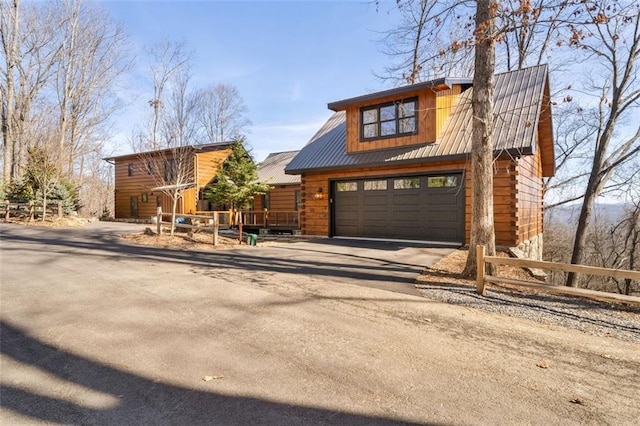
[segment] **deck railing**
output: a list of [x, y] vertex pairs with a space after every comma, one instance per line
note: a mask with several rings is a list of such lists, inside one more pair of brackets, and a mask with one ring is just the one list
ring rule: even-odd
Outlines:
[[[221, 216], [224, 212], [226, 218], [228, 218], [228, 224], [235, 227], [241, 223], [245, 226], [258, 227], [268, 229], [278, 228], [283, 229], [299, 229], [299, 211], [282, 211], [264, 209], [264, 210], [221, 211], [220, 212]], [[197, 211], [196, 214], [201, 215], [212, 215], [213, 211]]]

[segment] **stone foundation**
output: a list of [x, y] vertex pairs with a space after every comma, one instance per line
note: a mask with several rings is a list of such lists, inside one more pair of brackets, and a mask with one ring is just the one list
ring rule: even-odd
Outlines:
[[543, 260], [543, 234], [540, 234], [522, 243], [515, 248], [522, 252], [522, 256], [529, 259], [534, 260]]

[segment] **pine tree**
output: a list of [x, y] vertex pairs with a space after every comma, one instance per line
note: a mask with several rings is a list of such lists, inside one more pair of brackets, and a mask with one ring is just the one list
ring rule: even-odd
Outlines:
[[232, 145], [230, 154], [223, 163], [215, 179], [214, 183], [209, 186], [205, 192], [205, 197], [214, 204], [220, 206], [225, 206], [230, 209], [246, 209], [250, 208], [254, 196], [266, 194], [269, 189], [269, 185], [257, 182], [257, 168], [250, 155], [245, 149], [241, 139]]

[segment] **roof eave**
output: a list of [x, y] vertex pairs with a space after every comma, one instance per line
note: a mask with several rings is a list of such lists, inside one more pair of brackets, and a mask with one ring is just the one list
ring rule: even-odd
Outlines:
[[327, 105], [328, 109], [332, 110], [336, 112], [342, 110], [349, 105], [365, 102], [389, 96], [398, 96], [412, 91], [428, 89], [438, 90], [442, 90], [450, 88], [456, 84], [470, 84], [474, 81], [470, 78], [458, 78], [446, 77], [428, 81], [381, 91], [355, 97], [332, 102]]

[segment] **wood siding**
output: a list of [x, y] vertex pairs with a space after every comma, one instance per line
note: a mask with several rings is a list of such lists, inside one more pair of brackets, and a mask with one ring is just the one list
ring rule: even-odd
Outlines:
[[[304, 235], [329, 235], [330, 227], [330, 204], [329, 193], [330, 181], [342, 179], [374, 177], [387, 177], [400, 175], [423, 174], [428, 174], [440, 172], [463, 172], [465, 177], [465, 243], [468, 243], [471, 226], [471, 190], [470, 165], [463, 161], [449, 162], [425, 163], [400, 167], [374, 168], [366, 168], [354, 170], [303, 174], [302, 179], [302, 199], [301, 228]], [[496, 161], [494, 179], [494, 208], [496, 239], [496, 244], [510, 246], [516, 246], [523, 238], [518, 235], [518, 208], [516, 194], [516, 162], [509, 158]], [[316, 198], [317, 188], [322, 188], [322, 198]]]
[[544, 212], [543, 209], [543, 193], [542, 164], [540, 152], [538, 150], [534, 155], [522, 157], [516, 160], [515, 180], [516, 192], [516, 199], [518, 214], [516, 225], [517, 237], [517, 243], [528, 240], [535, 236], [543, 233]]
[[203, 187], [210, 183], [217, 174], [220, 167], [232, 151], [229, 149], [222, 149], [224, 150], [196, 153], [196, 183], [198, 188]]
[[453, 87], [449, 89], [436, 92], [435, 107], [436, 111], [435, 116], [435, 132], [436, 136], [440, 134], [445, 122], [452, 110], [455, 101], [461, 92], [461, 85], [453, 85]]
[[[435, 119], [436, 96], [434, 91], [430, 90], [423, 90], [403, 94], [400, 98], [396, 96], [385, 97], [371, 101], [350, 105], [346, 109], [347, 143], [347, 152], [351, 153], [358, 152], [430, 143], [434, 142], [436, 138]], [[417, 115], [418, 133], [407, 136], [387, 138], [369, 141], [360, 142], [360, 110], [361, 108], [414, 97], [418, 97], [418, 108]]]
[[[273, 187], [269, 192], [269, 210], [278, 211], [285, 211], [290, 212], [295, 211], [295, 193], [301, 189], [301, 184], [294, 184], [292, 185], [278, 185]], [[263, 196], [255, 196], [253, 210], [262, 210], [268, 207], [263, 205]]]
[[[158, 203], [157, 197], [161, 197], [160, 202], [163, 211], [172, 211], [172, 198], [160, 191], [152, 191], [152, 188], [159, 186], [158, 182], [148, 173], [143, 160], [135, 155], [115, 159], [115, 218], [148, 218], [156, 214], [156, 210]], [[205, 152], [194, 153], [194, 180], [197, 186], [193, 188], [189, 188], [184, 191], [183, 196], [178, 202], [177, 212], [187, 214], [196, 212], [200, 189], [208, 184], [216, 175], [220, 166], [230, 153], [230, 148]], [[131, 209], [131, 197], [137, 197], [138, 213], [133, 215]], [[129, 164], [132, 164], [133, 175], [129, 177]], [[156, 173], [164, 173], [164, 170], [157, 170]], [[146, 195], [147, 201], [142, 201]]]
[[[152, 193], [151, 189], [158, 185], [153, 176], [148, 173], [143, 161], [136, 156], [129, 157], [116, 160], [115, 165], [115, 218], [148, 218], [156, 214], [157, 200], [156, 196], [163, 196], [159, 190]], [[137, 197], [138, 211], [138, 215], [133, 215], [130, 208], [130, 203], [131, 197]], [[132, 164], [132, 176], [129, 176], [129, 164]], [[163, 209], [165, 208], [166, 200], [162, 200]], [[144, 194], [146, 194], [147, 202], [143, 201]]]

